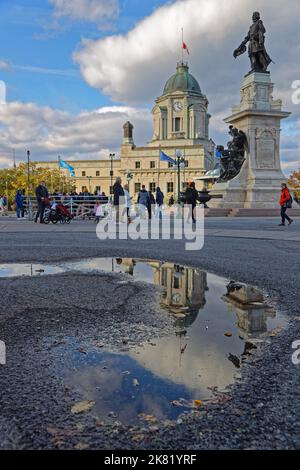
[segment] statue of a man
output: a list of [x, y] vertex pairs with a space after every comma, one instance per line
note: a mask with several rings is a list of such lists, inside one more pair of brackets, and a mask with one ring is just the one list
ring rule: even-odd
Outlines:
[[235, 50], [233, 54], [235, 58], [236, 58], [247, 51], [246, 44], [249, 42], [248, 52], [251, 63], [251, 70], [257, 72], [266, 72], [270, 63], [273, 61], [268, 54], [265, 47], [265, 36], [266, 30], [264, 26], [263, 22], [260, 18], [260, 12], [254, 12], [252, 17], [253, 21], [248, 34], [244, 40], [239, 47]]

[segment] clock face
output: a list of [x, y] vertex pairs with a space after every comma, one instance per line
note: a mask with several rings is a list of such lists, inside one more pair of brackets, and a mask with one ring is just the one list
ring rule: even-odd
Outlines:
[[183, 106], [181, 102], [178, 101], [174, 103], [173, 108], [175, 112], [180, 112], [182, 110]]

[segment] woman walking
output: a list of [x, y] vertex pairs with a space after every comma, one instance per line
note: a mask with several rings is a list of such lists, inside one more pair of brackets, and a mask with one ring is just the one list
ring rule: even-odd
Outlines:
[[129, 185], [128, 184], [124, 185], [124, 193], [125, 201], [127, 212], [127, 220], [129, 225], [131, 222], [130, 212], [132, 204], [132, 200], [133, 198], [134, 197], [130, 196], [129, 189]]
[[283, 183], [281, 186], [282, 190], [281, 191], [280, 203], [281, 209], [281, 216], [282, 222], [278, 225], [281, 226], [285, 226], [285, 221], [287, 220], [289, 225], [293, 224], [293, 220], [286, 214], [287, 209], [292, 207], [292, 198], [288, 188], [286, 184]]

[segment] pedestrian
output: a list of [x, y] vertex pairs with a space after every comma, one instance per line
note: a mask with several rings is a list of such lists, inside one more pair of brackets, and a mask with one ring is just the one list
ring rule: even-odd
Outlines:
[[288, 188], [286, 184], [284, 182], [281, 186], [281, 195], [279, 203], [280, 203], [281, 209], [281, 216], [282, 222], [278, 225], [281, 226], [285, 226], [285, 220], [287, 220], [289, 225], [293, 224], [293, 220], [286, 214], [287, 209], [292, 207], [292, 201], [293, 201]]
[[100, 222], [100, 219], [104, 217], [103, 209], [101, 204], [99, 200], [96, 201], [95, 212], [95, 222], [98, 223]]
[[297, 192], [294, 192], [294, 200], [296, 203], [296, 204], [300, 205], [300, 200]]
[[113, 187], [113, 203], [116, 210], [116, 223], [120, 223], [120, 205], [122, 205], [122, 198], [124, 198], [124, 190], [122, 186], [122, 181], [120, 177], [117, 177], [115, 183]]
[[131, 223], [130, 210], [131, 212], [132, 201], [133, 197], [131, 196], [130, 195], [129, 190], [129, 186], [127, 183], [124, 187], [125, 205], [126, 205], [127, 213], [127, 220], [129, 225]]
[[151, 219], [153, 214], [155, 210], [155, 199], [153, 194], [151, 190], [149, 190], [148, 193], [148, 198], [147, 205], [148, 215], [149, 219]]
[[140, 211], [140, 215], [144, 218], [145, 218], [146, 211], [148, 207], [149, 203], [149, 195], [147, 190], [146, 189], [145, 185], [142, 185], [142, 189], [139, 192], [138, 197], [138, 201]]
[[164, 195], [161, 190], [160, 187], [157, 187], [156, 190], [156, 197], [157, 211], [157, 215], [158, 215], [160, 220], [162, 220], [162, 215], [164, 199]]
[[169, 207], [172, 207], [175, 203], [174, 197], [172, 194], [169, 200]]
[[40, 218], [40, 223], [44, 223], [43, 220], [44, 213], [45, 209], [49, 204], [49, 195], [48, 190], [44, 181], [42, 181], [36, 189], [35, 193], [37, 201], [38, 209], [35, 219], [35, 223], [37, 223], [38, 218]]
[[196, 221], [196, 216], [195, 211], [197, 203], [198, 197], [198, 192], [195, 187], [195, 182], [190, 182], [185, 192], [184, 197], [185, 202], [189, 207], [190, 209], [189, 220], [192, 216], [192, 222], [195, 223]]
[[24, 198], [23, 191], [18, 189], [15, 198], [15, 205], [17, 217], [18, 220], [20, 220], [24, 218]]

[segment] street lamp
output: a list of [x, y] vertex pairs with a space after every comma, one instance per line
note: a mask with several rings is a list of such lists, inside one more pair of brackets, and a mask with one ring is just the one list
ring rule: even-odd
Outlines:
[[114, 153], [110, 153], [109, 158], [110, 156], [110, 195], [114, 194], [113, 193], [113, 178], [114, 174], [113, 169], [113, 160], [115, 156], [115, 154]]
[[28, 220], [32, 219], [31, 218], [31, 210], [30, 191], [30, 150], [27, 150], [27, 190], [28, 210]]
[[183, 156], [182, 157], [182, 153], [180, 150], [176, 150], [176, 155], [175, 159], [177, 170], [178, 188], [178, 204], [182, 203], [181, 202], [181, 198], [180, 193], [181, 195], [180, 186], [181, 182], [180, 181], [180, 172], [181, 168], [185, 168], [185, 160]]

